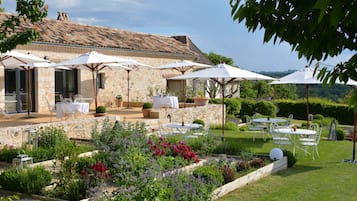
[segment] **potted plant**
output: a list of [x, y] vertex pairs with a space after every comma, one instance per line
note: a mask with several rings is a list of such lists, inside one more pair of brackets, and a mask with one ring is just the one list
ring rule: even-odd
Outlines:
[[150, 118], [150, 113], [152, 110], [152, 106], [153, 106], [151, 102], [145, 102], [143, 105], [142, 109], [143, 117], [146, 118]]
[[204, 106], [208, 104], [209, 98], [205, 97], [203, 92], [202, 91], [198, 91], [200, 92], [197, 92], [197, 97], [196, 95], [193, 99], [196, 106]]
[[106, 116], [106, 107], [104, 106], [99, 106], [96, 108], [96, 112], [94, 114], [95, 117]]
[[117, 105], [119, 108], [123, 106], [123, 100], [122, 95], [118, 94], [120, 95], [116, 95], [115, 99], [116, 97], [116, 101]]

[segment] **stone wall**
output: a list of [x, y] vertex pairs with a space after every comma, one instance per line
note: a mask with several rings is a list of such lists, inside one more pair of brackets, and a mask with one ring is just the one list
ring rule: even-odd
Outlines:
[[176, 109], [169, 109], [163, 108], [155, 110], [159, 112], [159, 120], [164, 123], [168, 123], [169, 121], [168, 114], [171, 118], [171, 122], [176, 122], [181, 123], [182, 121], [186, 123], [192, 123], [192, 121], [196, 119], [200, 119], [204, 121], [207, 125], [216, 124], [222, 124], [222, 106], [219, 104], [209, 104], [205, 106], [195, 107], [191, 107]]
[[91, 139], [91, 132], [93, 128], [94, 128], [96, 124], [98, 129], [101, 129], [103, 122], [107, 119], [110, 125], [114, 125], [114, 121], [119, 120], [119, 117], [113, 116], [106, 116], [108, 117], [87, 118], [71, 120], [59, 122], [47, 123], [35, 124], [23, 126], [12, 127], [8, 127], [0, 128], [0, 145], [2, 146], [6, 145], [16, 147], [21, 147], [29, 142], [29, 134], [36, 136], [36, 132], [42, 127], [62, 127], [66, 133], [68, 138], [81, 139]]

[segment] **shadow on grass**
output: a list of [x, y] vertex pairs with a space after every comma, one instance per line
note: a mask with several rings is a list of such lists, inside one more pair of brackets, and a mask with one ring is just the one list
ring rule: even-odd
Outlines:
[[298, 165], [294, 165], [293, 167], [286, 169], [289, 171], [281, 171], [275, 174], [284, 177], [286, 177], [294, 175], [308, 172], [313, 171], [319, 170], [323, 168], [319, 166], [314, 166]]
[[269, 143], [270, 143], [270, 139], [266, 139], [265, 142], [263, 138], [256, 138], [254, 142], [253, 142], [252, 138], [240, 137], [232, 137], [228, 136], [223, 139], [226, 141], [228, 141], [233, 142], [238, 144], [236, 145], [243, 145], [248, 148], [262, 148], [264, 144]]

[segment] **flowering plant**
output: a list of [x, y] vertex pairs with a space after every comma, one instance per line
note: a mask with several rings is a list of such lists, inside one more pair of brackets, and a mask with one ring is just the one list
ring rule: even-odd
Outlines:
[[82, 179], [84, 183], [86, 189], [89, 190], [92, 188], [99, 187], [105, 182], [105, 180], [109, 178], [110, 177], [108, 172], [106, 171], [108, 170], [106, 166], [99, 161], [97, 163], [89, 165], [86, 169], [85, 167], [81, 172]]
[[184, 158], [186, 160], [192, 160], [197, 163], [199, 162], [199, 158], [198, 160], [195, 150], [194, 152], [191, 147], [185, 144], [186, 143], [182, 141], [175, 143], [177, 144], [170, 144], [166, 138], [160, 137], [157, 141], [153, 141], [150, 139], [148, 143], [150, 146], [150, 151], [156, 156], [164, 156], [170, 151], [172, 152], [174, 156], [180, 156]]

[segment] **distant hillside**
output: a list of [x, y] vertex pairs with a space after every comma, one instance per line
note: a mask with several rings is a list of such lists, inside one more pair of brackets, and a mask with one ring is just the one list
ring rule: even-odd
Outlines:
[[[339, 85], [331, 86], [333, 87], [318, 85], [310, 85], [309, 88], [309, 97], [315, 97], [326, 98], [334, 101], [341, 102], [341, 101], [346, 102], [345, 98], [347, 94], [351, 91], [352, 87], [351, 86]], [[276, 72], [267, 72], [263, 71], [258, 73], [262, 74], [276, 78], [279, 78], [291, 73], [295, 72], [297, 70], [286, 70], [288, 71]], [[304, 98], [305, 96], [305, 86], [303, 85], [297, 85], [297, 94], [299, 98]]]

